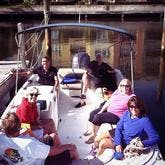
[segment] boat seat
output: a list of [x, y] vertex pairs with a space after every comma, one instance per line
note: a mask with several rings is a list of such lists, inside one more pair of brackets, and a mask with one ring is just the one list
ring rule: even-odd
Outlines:
[[77, 90], [81, 90], [82, 93], [82, 78], [84, 71], [85, 73], [85, 68], [87, 67], [90, 62], [90, 56], [83, 49], [81, 50], [80, 50], [76, 53], [73, 55], [72, 62], [72, 67], [70, 68], [65, 68], [59, 69], [58, 74], [59, 72], [59, 79], [61, 79], [61, 87], [62, 89]]
[[68, 73], [68, 74], [64, 76], [61, 82], [61, 84], [64, 84], [62, 85], [67, 84], [72, 84], [81, 82], [82, 78], [82, 74], [84, 73]]
[[83, 74], [85, 71], [84, 69], [80, 69], [78, 68], [74, 69], [68, 68], [60, 68], [58, 72], [58, 76], [60, 81], [60, 85], [61, 89], [76, 90], [80, 90], [81, 92], [82, 88], [82, 79], [81, 79]]

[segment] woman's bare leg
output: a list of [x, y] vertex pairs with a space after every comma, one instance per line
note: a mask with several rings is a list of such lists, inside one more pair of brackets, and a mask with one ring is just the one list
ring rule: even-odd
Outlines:
[[92, 132], [91, 136], [97, 137], [96, 136], [100, 126], [97, 126], [92, 123], [91, 122]]
[[55, 127], [55, 123], [54, 123], [53, 119], [49, 119], [51, 118], [47, 119], [41, 119], [40, 122], [41, 125], [44, 130], [44, 135], [47, 134], [56, 133], [57, 132]]
[[53, 145], [56, 147], [60, 146], [61, 144], [61, 142], [58, 134], [56, 133], [50, 133], [52, 134], [48, 134], [52, 137], [53, 141]]
[[86, 95], [87, 91], [89, 87], [89, 81], [88, 74], [86, 73], [84, 73], [82, 77], [82, 81], [83, 85], [82, 90], [82, 95]]
[[109, 133], [109, 131], [105, 131], [107, 132], [103, 132], [95, 137], [94, 144], [97, 149], [99, 146], [100, 141], [105, 138], [110, 138], [111, 137]]
[[101, 126], [97, 126], [92, 123], [92, 133], [87, 141], [84, 141], [88, 144], [89, 144], [93, 143], [98, 131], [100, 127]]
[[84, 134], [84, 136], [88, 136], [92, 134], [92, 123], [88, 121], [87, 124], [87, 130]]
[[105, 149], [110, 148], [114, 148], [114, 145], [112, 140], [110, 139], [112, 138], [105, 138], [101, 140], [99, 144], [99, 147], [97, 151], [97, 156], [101, 155], [105, 150]]

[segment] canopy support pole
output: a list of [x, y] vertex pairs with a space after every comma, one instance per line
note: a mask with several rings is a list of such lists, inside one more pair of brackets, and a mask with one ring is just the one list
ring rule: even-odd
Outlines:
[[165, 75], [165, 8], [164, 10], [164, 17], [163, 26], [162, 37], [161, 52], [160, 58], [159, 73], [159, 79], [157, 92], [157, 96], [156, 100], [157, 102], [161, 102], [162, 100], [163, 91], [164, 87]]
[[[50, 59], [52, 59], [51, 44], [51, 30], [48, 28], [46, 28], [45, 31], [45, 46], [46, 50], [45, 48], [46, 54], [45, 52], [46, 56], [50, 57]], [[44, 8], [44, 17], [45, 25], [48, 25], [49, 23], [49, 17], [50, 9], [49, 0], [43, 0]]]
[[[19, 79], [18, 75], [19, 77], [18, 71], [19, 73], [19, 60], [21, 60], [21, 67], [24, 69], [28, 68], [27, 67], [25, 60], [25, 50], [24, 37], [24, 33], [22, 33], [18, 35], [18, 49], [17, 64], [16, 74], [15, 91], [15, 95], [17, 94], [18, 88], [18, 77]], [[24, 31], [23, 25], [22, 23], [18, 23], [17, 26], [18, 32], [22, 31], [23, 29]]]
[[133, 60], [133, 40], [131, 43], [130, 55], [131, 61], [131, 80], [133, 92], [134, 92], [134, 73]]

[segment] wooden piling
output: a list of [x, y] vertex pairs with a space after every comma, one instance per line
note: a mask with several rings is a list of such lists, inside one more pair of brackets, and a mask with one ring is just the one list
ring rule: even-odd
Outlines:
[[[51, 44], [51, 30], [49, 29], [45, 29], [45, 55], [49, 57], [51, 58], [49, 59], [52, 59]], [[44, 20], [45, 24], [49, 24], [49, 17], [50, 9], [49, 0], [43, 0], [43, 2], [44, 6], [43, 4], [44, 10], [43, 8], [44, 12]]]

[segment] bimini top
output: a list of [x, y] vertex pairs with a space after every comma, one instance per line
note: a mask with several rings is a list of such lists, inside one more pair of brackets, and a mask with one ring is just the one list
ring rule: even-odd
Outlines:
[[70, 23], [69, 22], [67, 23], [58, 23], [43, 25], [30, 28], [26, 29], [16, 33], [17, 38], [19, 34], [28, 33], [36, 32], [39, 31], [50, 28], [61, 27], [88, 27], [100, 29], [116, 32], [120, 34], [126, 35], [128, 37], [130, 38], [128, 39], [135, 40], [135, 36], [125, 30], [118, 28], [112, 27], [108, 25], [97, 24], [91, 23], [72, 23], [74, 22]]

